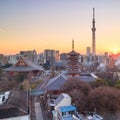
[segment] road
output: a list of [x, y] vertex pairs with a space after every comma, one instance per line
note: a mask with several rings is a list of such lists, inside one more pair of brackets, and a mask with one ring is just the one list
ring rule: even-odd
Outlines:
[[[45, 104], [41, 99], [40, 101], [40, 96], [31, 96], [31, 112], [30, 117], [31, 115], [31, 120], [52, 120], [51, 115], [52, 114], [48, 112]], [[49, 78], [49, 76], [45, 76], [47, 77], [44, 77], [44, 79], [35, 89], [35, 90], [39, 90], [43, 88], [47, 82]]]
[[52, 120], [50, 112], [49, 114], [46, 108], [44, 103], [40, 100], [40, 96], [32, 96], [31, 101], [32, 99], [31, 108], [31, 113], [30, 117], [31, 115], [31, 120]]
[[43, 120], [43, 117], [40, 104], [41, 103], [37, 102], [35, 104], [34, 102], [35, 108], [35, 110], [36, 120]]

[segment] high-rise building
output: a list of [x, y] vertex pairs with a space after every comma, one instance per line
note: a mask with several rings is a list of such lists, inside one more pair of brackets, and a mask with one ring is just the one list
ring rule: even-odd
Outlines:
[[64, 53], [60, 54], [60, 60], [65, 61], [67, 61], [67, 53]]
[[20, 51], [20, 55], [23, 57], [29, 58], [28, 59], [36, 64], [37, 64], [37, 54], [36, 50], [31, 50], [33, 51], [29, 50], [31, 51]]
[[55, 61], [59, 61], [59, 52], [60, 51], [56, 50], [45, 49], [44, 51], [44, 55], [45, 63], [49, 63], [50, 66], [53, 66], [55, 62]]
[[2, 54], [0, 54], [0, 65], [4, 65], [8, 63], [9, 56], [5, 56]]
[[90, 47], [87, 47], [86, 50], [86, 55], [89, 56], [90, 54]]
[[96, 53], [96, 44], [95, 31], [96, 31], [95, 24], [95, 9], [93, 7], [93, 15], [92, 28], [92, 54], [95, 55]]

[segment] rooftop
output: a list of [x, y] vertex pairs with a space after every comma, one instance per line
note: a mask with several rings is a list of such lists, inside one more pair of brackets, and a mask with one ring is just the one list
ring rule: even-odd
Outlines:
[[22, 57], [19, 61], [18, 59], [18, 62], [13, 66], [5, 69], [5, 71], [11, 71], [22, 72], [20, 71], [25, 72], [37, 70], [43, 70], [43, 68], [42, 68], [38, 65], [34, 64], [34, 63], [27, 59], [22, 59]]
[[75, 111], [76, 109], [76, 107], [72, 105], [68, 105], [70, 106], [63, 106], [59, 108], [61, 112], [62, 112]]
[[6, 103], [5, 103], [1, 105], [0, 106], [0, 119], [2, 119], [6, 118], [19, 116], [23, 115], [27, 115], [28, 113], [28, 101], [27, 96], [28, 98], [28, 92], [26, 91], [14, 90], [12, 91], [11, 92], [11, 93]]
[[70, 99], [71, 101], [71, 97], [67, 94], [63, 93], [59, 95], [55, 101], [55, 105], [57, 106], [64, 98]]
[[0, 119], [8, 118], [13, 117], [24, 115], [27, 114], [25, 112], [21, 110], [17, 107], [13, 106], [6, 106], [8, 107], [0, 108]]
[[[69, 77], [70, 79], [70, 76], [66, 75], [66, 72], [63, 73], [49, 80], [45, 86], [44, 87], [45, 90], [61, 90], [62, 85], [68, 80]], [[92, 73], [91, 74], [89, 73], [90, 74], [86, 73], [88, 74], [82, 73], [81, 72], [80, 76], [76, 76], [73, 78], [75, 78], [82, 81], [88, 82], [96, 80], [98, 77]]]

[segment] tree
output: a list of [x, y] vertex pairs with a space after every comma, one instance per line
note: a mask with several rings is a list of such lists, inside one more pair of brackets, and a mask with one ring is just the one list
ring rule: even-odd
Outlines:
[[27, 90], [30, 89], [30, 84], [29, 80], [25, 79], [22, 83], [23, 89]]
[[74, 89], [81, 90], [79, 91], [83, 92], [84, 95], [88, 95], [89, 91], [91, 90], [91, 86], [86, 82], [79, 80], [76, 78], [70, 77], [72, 78], [70, 78], [66, 81], [62, 87], [62, 89], [66, 91], [70, 91]]
[[94, 81], [90, 82], [90, 83], [93, 89], [94, 88], [102, 86], [108, 86], [108, 82], [106, 80], [99, 78]]
[[89, 93], [89, 92], [91, 89], [90, 85], [88, 83], [78, 80], [75, 78], [69, 78], [62, 87], [63, 91], [69, 94], [72, 98], [72, 103], [76, 105], [79, 111], [83, 111], [83, 108], [85, 111], [86, 107], [86, 97]]
[[110, 87], [100, 87], [96, 88], [90, 91], [89, 95], [88, 96], [89, 109], [94, 110], [96, 107], [96, 110], [103, 113], [106, 112], [111, 111], [115, 112], [119, 110], [120, 110], [120, 105], [119, 107], [120, 101], [120, 92], [119, 94], [120, 90], [119, 92], [117, 89]]
[[120, 89], [120, 80], [118, 80], [117, 82], [116, 80], [114, 87]]
[[18, 73], [16, 76], [16, 80], [18, 83], [22, 83], [24, 80], [25, 78], [26, 80], [27, 73]]
[[0, 69], [0, 77], [2, 75], [2, 71], [3, 71], [1, 67]]
[[100, 73], [96, 73], [97, 76], [102, 79], [106, 80], [106, 82], [107, 82], [109, 86], [113, 87], [115, 83], [115, 79], [113, 77], [113, 72], [98, 72]]
[[80, 90], [76, 89], [72, 89], [71, 91], [67, 92], [71, 97], [72, 99], [72, 104], [76, 106], [77, 106], [79, 112], [80, 110], [82, 112], [84, 110], [86, 102], [85, 96]]
[[1, 81], [0, 85], [0, 89], [1, 93], [3, 91], [8, 91], [16, 87], [17, 85], [17, 84], [16, 80], [9, 81], [9, 80], [5, 78]]
[[7, 68], [11, 67], [13, 65], [8, 63], [3, 66], [4, 69]]

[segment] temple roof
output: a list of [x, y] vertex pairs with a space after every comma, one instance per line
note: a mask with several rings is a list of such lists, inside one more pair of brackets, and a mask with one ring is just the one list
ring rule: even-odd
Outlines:
[[73, 50], [67, 54], [70, 55], [81, 55]]
[[61, 75], [55, 77], [49, 80], [44, 89], [47, 90], [60, 90], [62, 86], [65, 82], [67, 80], [67, 76], [65, 76], [61, 74]]
[[[66, 76], [66, 71], [61, 74], [49, 80], [46, 85], [45, 85], [43, 89], [46, 90], [59, 90], [63, 89], [61, 88], [66, 81], [71, 77], [67, 75]], [[73, 77], [75, 78], [75, 79], [87, 82], [93, 81], [97, 79], [97, 77], [93, 74], [82, 74], [82, 72], [80, 76]]]
[[25, 72], [37, 70], [42, 70], [44, 69], [40, 66], [35, 64], [29, 60], [27, 59], [22, 59], [18, 60], [18, 61], [15, 65], [5, 69], [5, 71], [12, 71], [21, 72]]

